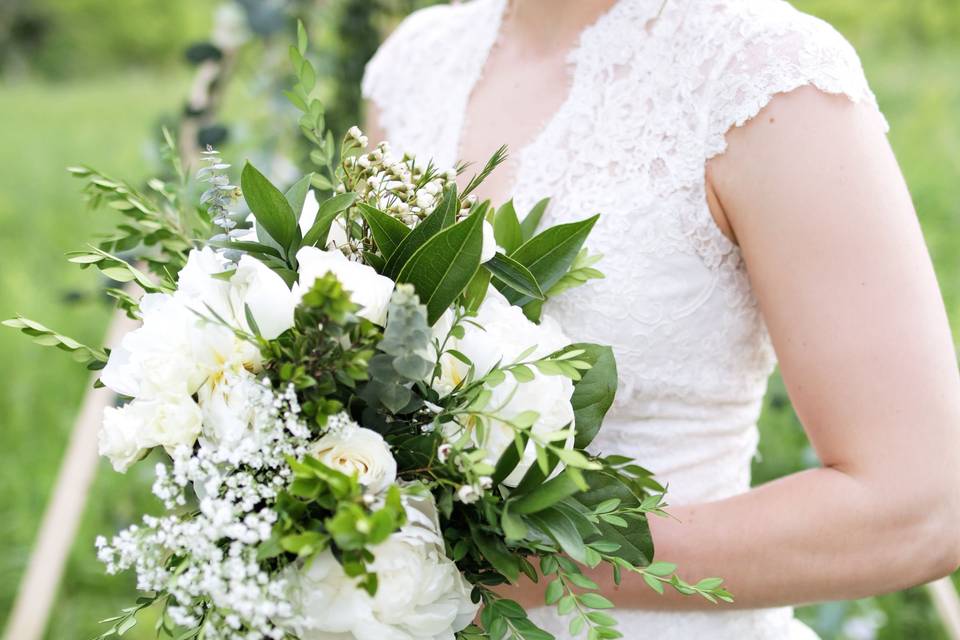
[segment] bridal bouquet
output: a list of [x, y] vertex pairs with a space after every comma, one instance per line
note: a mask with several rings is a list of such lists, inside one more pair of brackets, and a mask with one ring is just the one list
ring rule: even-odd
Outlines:
[[496, 587], [526, 577], [547, 581], [544, 601], [570, 617], [570, 632], [594, 639], [622, 637], [606, 609], [613, 607], [580, 568], [608, 565], [618, 581], [623, 571], [637, 573], [652, 587], [730, 601], [718, 578], [687, 584], [669, 563], [654, 562], [646, 516], [663, 513], [663, 490], [642, 467], [624, 456], [595, 456], [586, 451], [613, 400], [617, 377], [612, 351], [603, 345], [573, 343], [542, 309], [544, 301], [600, 275], [583, 245], [597, 217], [539, 230], [546, 200], [521, 219], [510, 203], [496, 209], [471, 194], [504, 157], [502, 150], [460, 191], [455, 182], [460, 169], [443, 170], [369, 142], [355, 126], [338, 146], [324, 126], [322, 105], [311, 97], [315, 78], [303, 33], [291, 52], [298, 81], [288, 97], [303, 113], [300, 123], [318, 169], [283, 192], [248, 163], [235, 187], [219, 154], [209, 151], [199, 178], [209, 183], [198, 204], [178, 163], [179, 181], [152, 180], [144, 192], [88, 168], [74, 168], [95, 203], [104, 203], [123, 218], [113, 234], [69, 259], [140, 288], [114, 288], [109, 291], [140, 325], [109, 352], [85, 346], [24, 317], [6, 322], [39, 340], [79, 354], [125, 402], [105, 411], [99, 449], [121, 473], [156, 449], [154, 491], [165, 510], [96, 545], [109, 573], [134, 569], [142, 598], [115, 618], [101, 637], [123, 636], [144, 609], [155, 607], [158, 633], [184, 639], [420, 640], [553, 637], [532, 624], [522, 606], [499, 595]]

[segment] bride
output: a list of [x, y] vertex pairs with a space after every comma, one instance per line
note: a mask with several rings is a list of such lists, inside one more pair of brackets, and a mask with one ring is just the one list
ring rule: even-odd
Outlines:
[[[677, 562], [686, 578], [723, 575], [737, 598], [734, 606], [714, 606], [695, 598], [656, 595], [636, 579], [616, 588], [604, 573], [626, 637], [750, 640], [815, 637], [792, 617], [791, 604], [860, 597], [906, 587], [951, 573], [960, 562], [960, 382], [944, 308], [906, 186], [885, 136], [886, 127], [853, 49], [832, 27], [778, 0], [475, 0], [418, 11], [399, 27], [369, 64], [364, 82], [372, 134], [442, 165], [484, 160], [504, 141], [514, 154], [483, 186], [497, 204], [512, 197], [521, 213], [550, 195], [549, 224], [603, 213], [590, 239], [607, 278], [583, 289], [569, 307], [561, 296], [550, 310], [575, 339], [613, 344], [621, 371], [619, 397], [595, 448], [635, 456], [668, 483], [672, 518], [651, 522], [658, 560]], [[767, 380], [776, 362], [822, 466], [751, 490], [748, 470], [757, 445], [756, 423]], [[506, 588], [511, 596], [532, 608], [543, 603], [537, 584]], [[543, 608], [530, 615], [562, 639], [567, 626]]]

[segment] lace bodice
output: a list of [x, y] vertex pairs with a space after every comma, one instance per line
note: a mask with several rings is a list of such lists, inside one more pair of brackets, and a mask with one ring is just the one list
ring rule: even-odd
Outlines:
[[[587, 245], [605, 256], [598, 266], [607, 276], [549, 302], [547, 309], [574, 339], [613, 345], [621, 374], [617, 400], [594, 448], [633, 455], [669, 484], [668, 501], [674, 504], [718, 499], [746, 491], [757, 440], [756, 422], [775, 356], [739, 250], [718, 229], [706, 203], [705, 162], [725, 150], [725, 133], [755, 116], [774, 95], [807, 85], [876, 105], [855, 51], [832, 27], [777, 0], [622, 0], [584, 32], [569, 58], [572, 79], [567, 100], [527, 147], [514, 151], [514, 200], [522, 213], [545, 195], [553, 198], [545, 223], [555, 224], [602, 213]], [[455, 164], [467, 103], [496, 39], [507, 0], [475, 0], [421, 10], [404, 21], [369, 63], [363, 87], [394, 147], [432, 158], [440, 165]], [[793, 622], [789, 609], [703, 614], [634, 613], [620, 627], [632, 638], [631, 627], [662, 639], [701, 634], [715, 639], [760, 640], [813, 634]], [[543, 622], [563, 638], [563, 624]]]

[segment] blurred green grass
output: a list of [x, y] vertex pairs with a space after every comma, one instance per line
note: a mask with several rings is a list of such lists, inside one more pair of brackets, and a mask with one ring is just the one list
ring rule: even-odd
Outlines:
[[[98, 283], [92, 273], [80, 272], [59, 257], [77, 247], [106, 222], [103, 213], [85, 213], [76, 182], [62, 169], [69, 164], [86, 163], [135, 182], [153, 169], [147, 141], [160, 114], [175, 112], [187, 87], [188, 76], [150, 72], [51, 84], [33, 81], [4, 84], [0, 101], [0, 235], [0, 317], [22, 312], [89, 343], [100, 343], [108, 315], [107, 307], [98, 300]], [[904, 168], [936, 266], [956, 336], [960, 327], [960, 77], [956, 72], [960, 49], [946, 45], [924, 49], [905, 44], [891, 52], [882, 40], [848, 32], [860, 49], [868, 74], [892, 127], [890, 140]], [[5, 490], [0, 506], [0, 539], [4, 540], [0, 560], [0, 626], [4, 625], [88, 378], [83, 370], [62, 353], [37, 348], [10, 330], [0, 332], [0, 362], [7, 363], [0, 392], [0, 485]], [[46, 637], [56, 640], [93, 637], [98, 631], [97, 619], [111, 615], [132, 601], [133, 584], [131, 576], [107, 577], [94, 557], [92, 542], [97, 534], [109, 534], [154, 505], [148, 494], [150, 465], [140, 465], [123, 477], [101, 464]], [[801, 610], [826, 639], [853, 638], [842, 630], [845, 616], [880, 610], [887, 620], [876, 636], [882, 640], [945, 637], [922, 589], [856, 603], [838, 603]], [[773, 379], [762, 419], [761, 456], [753, 468], [757, 483], [816, 463], [778, 377]], [[819, 0], [805, 0], [798, 6], [842, 13], [844, 7]], [[146, 624], [127, 637], [137, 640], [154, 636]]]
[[[131, 75], [60, 84], [25, 82], [5, 85], [0, 101], [0, 219], [0, 316], [9, 317], [18, 312], [44, 321], [87, 343], [101, 344], [110, 308], [99, 298], [99, 283], [93, 272], [80, 272], [61, 258], [66, 251], [78, 248], [107, 223], [104, 212], [86, 212], [78, 190], [81, 185], [63, 169], [70, 164], [90, 163], [107, 172], [135, 180], [145, 177], [150, 167], [147, 151], [148, 126], [164, 111], [176, 111], [186, 76]], [[0, 517], [0, 627], [5, 622], [88, 379], [86, 371], [62, 352], [37, 347], [11, 330], [0, 331], [0, 361], [6, 364], [0, 396], [0, 451], [4, 452], [0, 475], [3, 496]], [[146, 505], [148, 467], [135, 471], [133, 476], [121, 477], [102, 464], [75, 546], [47, 637], [60, 639], [92, 637], [98, 620], [130, 604], [133, 584], [129, 577], [106, 578], [91, 549], [94, 537], [131, 521]]]

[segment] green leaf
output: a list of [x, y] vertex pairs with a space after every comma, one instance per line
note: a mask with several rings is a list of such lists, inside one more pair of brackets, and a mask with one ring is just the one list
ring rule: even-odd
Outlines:
[[506, 145], [503, 145], [497, 149], [478, 174], [473, 176], [463, 191], [463, 197], [465, 197], [478, 187], [490, 174], [494, 169], [505, 161], [508, 154]]
[[399, 220], [365, 203], [360, 203], [357, 207], [370, 228], [375, 242], [383, 257], [388, 260], [400, 244], [410, 232], [409, 228]]
[[[582, 221], [558, 225], [547, 229], [524, 243], [515, 251], [509, 256], [527, 268], [539, 284], [542, 290], [547, 290], [563, 276], [573, 263], [599, 216], [596, 215]], [[522, 306], [534, 298], [510, 292], [504, 294], [512, 304]]]
[[257, 221], [272, 239], [285, 249], [289, 248], [293, 244], [298, 226], [298, 219], [286, 198], [267, 178], [248, 162], [244, 167], [241, 176], [241, 186], [244, 197], [254, 216]]
[[5, 326], [16, 329], [33, 338], [36, 343], [45, 346], [53, 346], [89, 360], [106, 363], [108, 359], [106, 352], [102, 350], [89, 347], [73, 339], [58, 333], [37, 322], [19, 315], [14, 318], [1, 322]]
[[511, 582], [516, 582], [519, 576], [519, 561], [507, 548], [503, 541], [481, 532], [475, 528], [471, 527], [472, 537], [477, 548], [484, 557], [494, 568]]
[[351, 192], [337, 194], [320, 204], [314, 223], [304, 237], [302, 242], [302, 246], [316, 246], [322, 248], [326, 246], [330, 228], [335, 217], [352, 205], [356, 198], [356, 194]]
[[[519, 462], [521, 456], [516, 446], [512, 446], [506, 448], [498, 460], [492, 478], [495, 485], [499, 484], [513, 472]], [[516, 436], [523, 444], [524, 449], [529, 437], [527, 433], [517, 433]]]
[[578, 562], [586, 564], [586, 546], [576, 527], [570, 519], [559, 510], [550, 508], [528, 516], [528, 520], [555, 541], [565, 553]]
[[459, 207], [459, 201], [455, 186], [446, 190], [443, 198], [434, 211], [413, 228], [400, 244], [387, 262], [384, 273], [388, 277], [396, 280], [399, 273], [418, 250], [431, 238], [453, 224]]
[[494, 216], [493, 226], [495, 239], [498, 245], [508, 254], [515, 250], [522, 244], [524, 239], [522, 233], [521, 226], [517, 216], [513, 201], [511, 200], [499, 208]]
[[550, 198], [544, 198], [534, 205], [530, 212], [525, 216], [524, 220], [520, 223], [522, 240], [526, 241], [533, 237], [540, 222], [550, 202]]
[[254, 255], [261, 254], [269, 255], [278, 258], [282, 258], [278, 250], [273, 247], [255, 242], [249, 241], [240, 241], [234, 240], [232, 241], [210, 241], [208, 244], [213, 247], [231, 249]]
[[[420, 247], [406, 263], [397, 277], [397, 281], [413, 284], [419, 297], [428, 310], [428, 324], [433, 325], [442, 314], [456, 299], [465, 288], [479, 268], [482, 249], [482, 212], [478, 211], [467, 218], [435, 235]], [[408, 239], [415, 233], [416, 229], [406, 238]], [[401, 252], [399, 247], [394, 256]]]
[[657, 593], [662, 595], [664, 591], [662, 583], [654, 577], [647, 574], [643, 574], [642, 576], [647, 585]]
[[597, 593], [585, 593], [580, 596], [580, 601], [586, 606], [593, 609], [612, 609], [614, 606], [610, 600], [603, 596]]
[[[654, 554], [654, 547], [646, 517], [639, 515], [625, 515], [624, 518], [628, 521], [629, 527], [623, 529], [601, 519], [596, 525], [601, 533], [587, 542], [602, 541], [609, 544], [619, 545], [618, 549], [610, 554], [637, 566], [648, 566]], [[632, 487], [616, 476], [605, 472], [585, 472], [585, 476], [588, 480], [590, 487], [588, 491], [576, 495], [574, 499], [589, 509], [615, 498], [619, 499], [625, 508], [640, 506], [640, 502]]]
[[562, 580], [556, 579], [550, 582], [545, 591], [545, 605], [553, 605], [557, 603], [563, 595], [564, 592]]
[[497, 252], [494, 257], [482, 265], [498, 279], [494, 282], [502, 292], [505, 286], [510, 288], [515, 292], [539, 300], [543, 300], [544, 296], [537, 281], [527, 268], [506, 255]]
[[298, 19], [297, 24], [297, 50], [303, 56], [306, 52], [308, 44], [308, 36], [304, 25], [302, 21]]
[[645, 568], [645, 571], [653, 575], [661, 577], [669, 576], [675, 572], [677, 568], [677, 564], [666, 562], [654, 562]]
[[304, 176], [290, 187], [285, 194], [286, 199], [298, 220], [302, 212], [312, 181], [313, 174], [311, 173]]
[[508, 505], [506, 505], [501, 515], [501, 526], [507, 540], [522, 540], [527, 534], [528, 530], [523, 518], [511, 512]]
[[618, 377], [615, 357], [610, 347], [588, 343], [571, 344], [571, 349], [584, 350], [576, 359], [589, 363], [591, 368], [583, 372], [581, 377], [574, 385], [574, 392], [571, 398], [571, 404], [574, 409], [576, 434], [574, 444], [577, 449], [584, 449], [593, 441], [600, 429], [605, 415], [613, 403], [618, 383]]
[[577, 493], [581, 490], [570, 476], [565, 471], [542, 484], [529, 493], [510, 502], [512, 510], [519, 514], [527, 514], [536, 513], [550, 507], [572, 495]]

